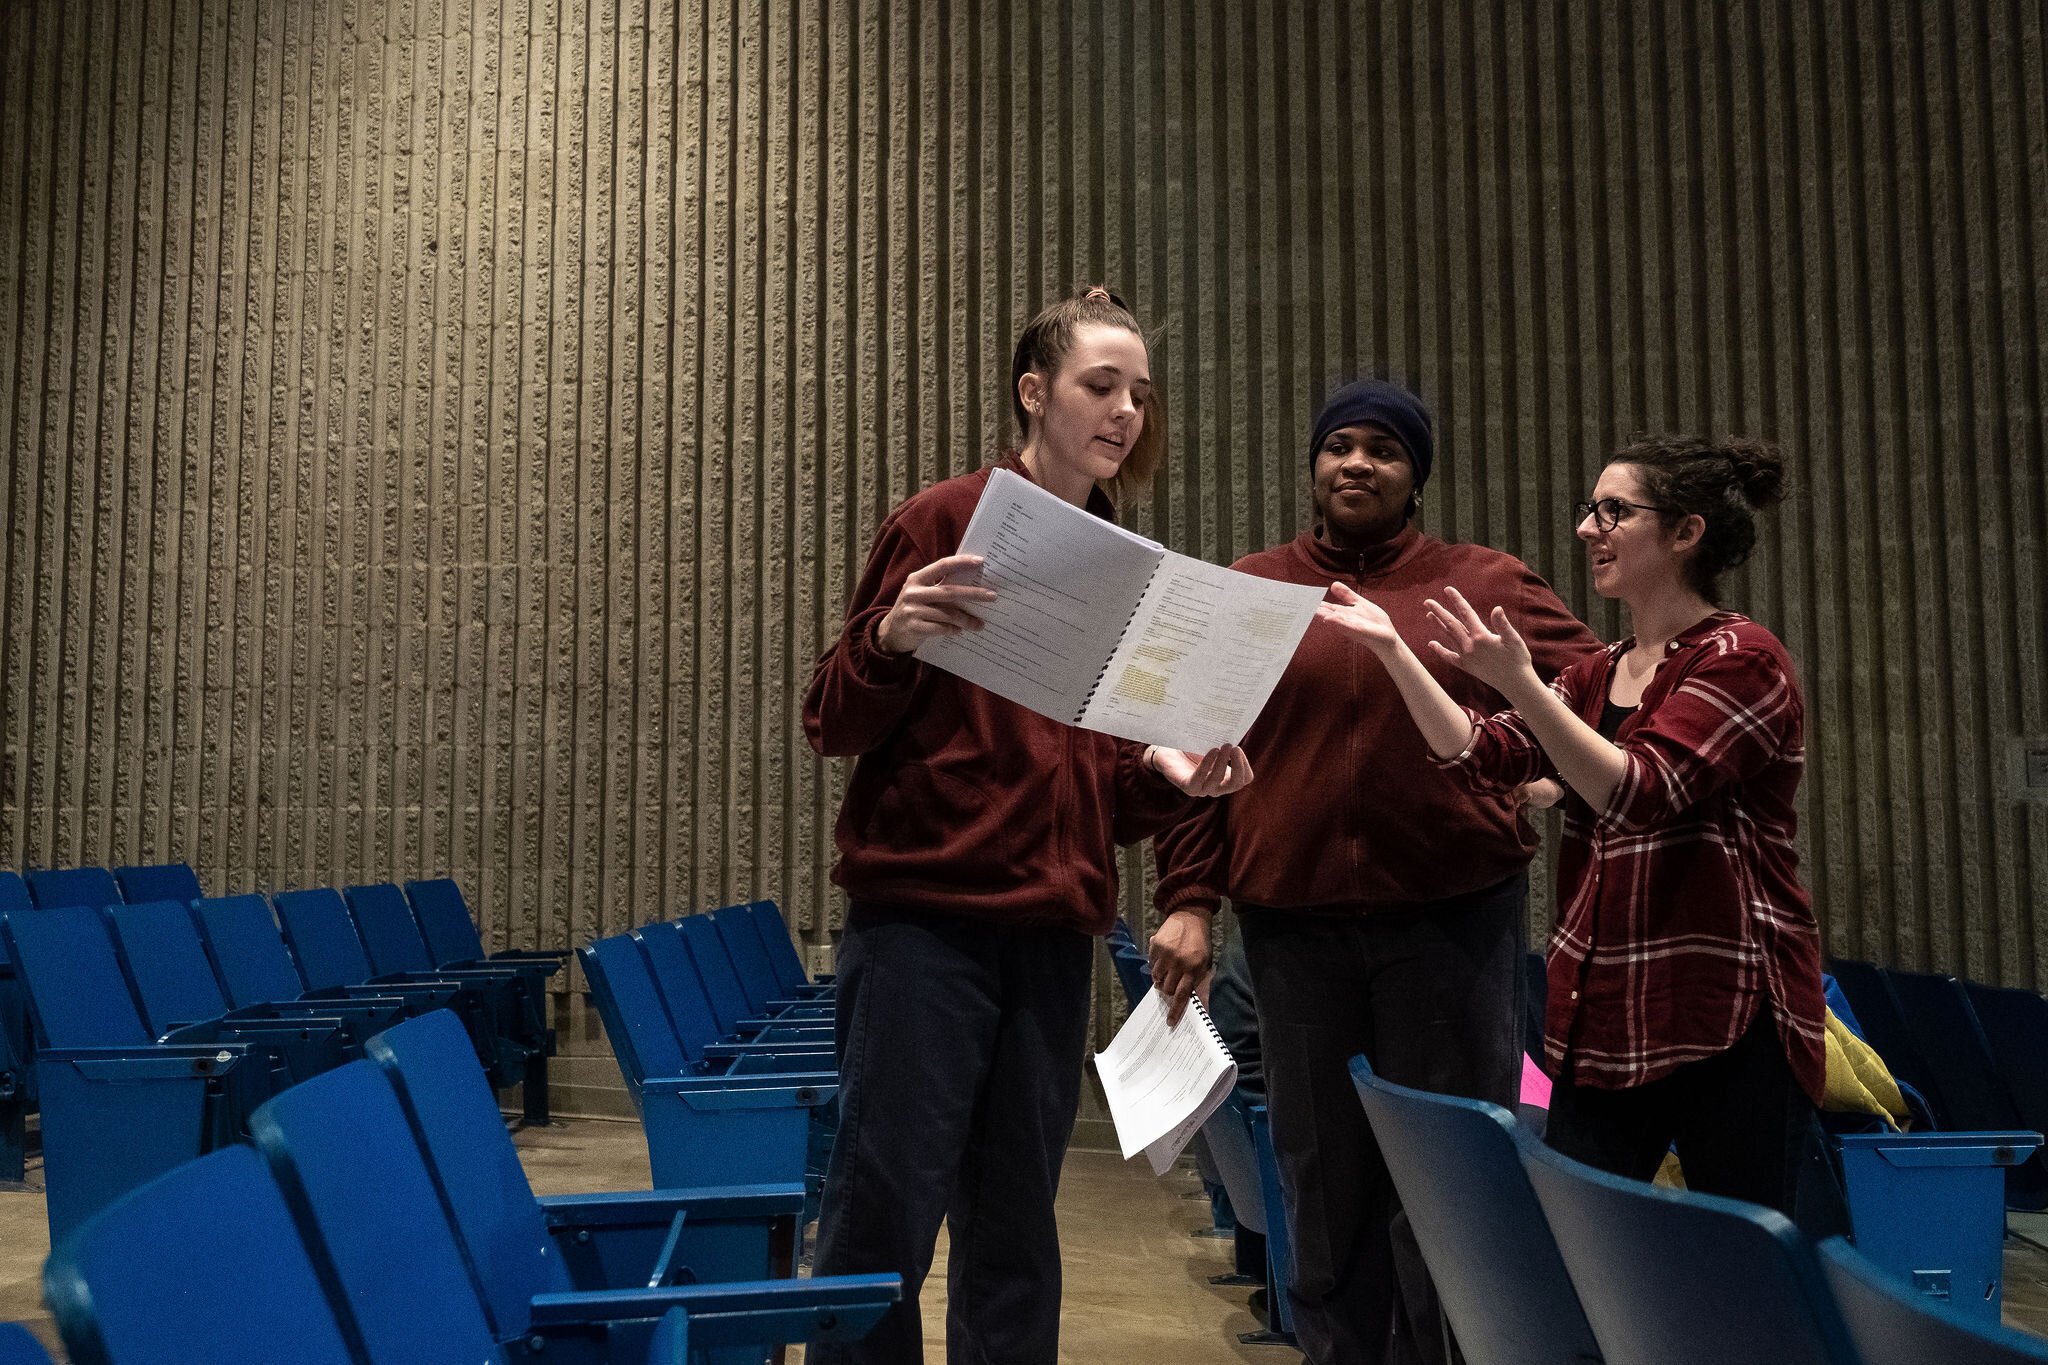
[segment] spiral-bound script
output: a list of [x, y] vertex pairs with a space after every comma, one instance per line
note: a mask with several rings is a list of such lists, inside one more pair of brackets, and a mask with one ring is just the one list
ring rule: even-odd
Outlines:
[[1192, 998], [1178, 1025], [1168, 1026], [1166, 1000], [1157, 990], [1145, 992], [1112, 1043], [1096, 1055], [1095, 1063], [1126, 1160], [1143, 1151], [1156, 1174], [1163, 1174], [1235, 1084], [1236, 1065], [1198, 997]]
[[1137, 741], [1196, 751], [1239, 740], [1255, 721], [1314, 614], [1322, 590], [1252, 577], [1181, 555], [1074, 507], [1008, 470], [995, 470], [958, 549], [985, 558], [980, 581], [997, 592], [997, 601], [976, 608], [984, 629], [928, 641], [917, 656], [1051, 718]]

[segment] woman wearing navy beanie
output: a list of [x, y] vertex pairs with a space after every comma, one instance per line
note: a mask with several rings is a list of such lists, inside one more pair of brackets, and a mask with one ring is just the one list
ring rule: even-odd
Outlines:
[[[1538, 841], [1519, 809], [1530, 793], [1481, 794], [1433, 762], [1386, 669], [1339, 625], [1315, 623], [1243, 746], [1260, 781], [1196, 809], [1157, 841], [1163, 923], [1151, 946], [1156, 975], [1178, 975], [1208, 956], [1210, 918], [1226, 895], [1238, 911], [1257, 1004], [1272, 1126], [1286, 1198], [1295, 1215], [1295, 1277], [1287, 1289], [1300, 1345], [1314, 1365], [1443, 1358], [1436, 1299], [1346, 1070], [1349, 1057], [1364, 1052], [1380, 1074], [1400, 1084], [1513, 1105], [1519, 1088], [1528, 865]], [[1512, 555], [1433, 538], [1414, 523], [1435, 460], [1431, 412], [1413, 392], [1370, 378], [1337, 389], [1317, 416], [1309, 445], [1316, 521], [1292, 541], [1237, 561], [1236, 570], [1301, 585], [1342, 583], [1382, 606], [1405, 636], [1428, 638], [1426, 599], [1450, 582], [1485, 584], [1486, 600], [1505, 603], [1541, 674], [1551, 677], [1599, 644], [1539, 577]], [[1503, 704], [1487, 686], [1449, 664], [1431, 664], [1445, 690], [1487, 713]], [[1557, 784], [1541, 782], [1541, 804], [1557, 799]]]

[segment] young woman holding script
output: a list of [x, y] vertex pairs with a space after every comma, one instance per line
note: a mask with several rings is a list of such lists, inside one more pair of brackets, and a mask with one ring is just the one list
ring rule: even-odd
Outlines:
[[1374, 605], [1336, 590], [1323, 615], [1360, 637], [1393, 677], [1437, 760], [1484, 790], [1502, 790], [1554, 769], [1569, 787], [1558, 873], [1559, 922], [1551, 943], [1545, 1049], [1555, 1081], [1545, 1140], [1567, 1156], [1647, 1181], [1674, 1140], [1690, 1187], [1792, 1211], [1799, 1167], [1824, 1080], [1824, 1008], [1817, 927], [1797, 872], [1795, 795], [1803, 764], [1803, 699], [1785, 646], [1763, 625], [1714, 605], [1718, 576], [1745, 560], [1756, 539], [1755, 514], [1782, 497], [1783, 461], [1758, 441], [1640, 440], [1614, 455], [1578, 513], [1597, 591], [1625, 602], [1635, 634], [1577, 663], [1547, 687], [1531, 669], [1525, 641], [1483, 589], [1446, 587], [1430, 607], [1440, 635], [1427, 652], [1496, 688], [1515, 708], [1487, 717], [1450, 696]]
[[[1084, 1063], [1094, 936], [1112, 926], [1117, 904], [1116, 845], [1143, 839], [1180, 815], [1190, 799], [1240, 790], [1252, 773], [1235, 745], [1198, 755], [1137, 745], [1050, 720], [911, 656], [923, 640], [980, 627], [972, 609], [995, 593], [964, 581], [980, 561], [954, 554], [991, 470], [939, 482], [900, 505], [881, 526], [837, 643], [818, 660], [805, 702], [806, 735], [820, 754], [857, 756], [835, 835], [841, 856], [832, 876], [851, 902], [839, 954], [836, 1040], [841, 1084], [839, 1133], [826, 1179], [816, 1266], [818, 1273], [898, 1272], [905, 1297], [861, 1343], [813, 1349], [813, 1361], [922, 1362], [919, 1293], [942, 1220], [949, 1226], [948, 1358], [1052, 1365], [1058, 1354], [1061, 1267], [1053, 1207]], [[1093, 288], [1041, 311], [1016, 343], [1011, 394], [1024, 445], [997, 463], [1103, 518], [1114, 518], [1114, 499], [1146, 487], [1164, 452], [1166, 429], [1139, 323], [1106, 289]]]
[[[1311, 626], [1244, 747], [1262, 773], [1257, 786], [1195, 809], [1157, 843], [1163, 923], [1151, 946], [1156, 971], [1207, 957], [1210, 919], [1225, 894], [1236, 905], [1258, 1010], [1267, 1097], [1283, 1184], [1296, 1219], [1295, 1281], [1288, 1289], [1300, 1346], [1317, 1365], [1441, 1355], [1435, 1300], [1345, 1066], [1359, 1052], [1392, 1081], [1512, 1105], [1518, 1094], [1528, 865], [1537, 844], [1512, 792], [1479, 795], [1431, 763], [1387, 671], [1332, 623]], [[1293, 541], [1238, 561], [1238, 571], [1303, 584], [1343, 583], [1379, 603], [1404, 635], [1427, 631], [1424, 597], [1451, 579], [1482, 584], [1514, 614], [1544, 671], [1554, 673], [1599, 644], [1538, 576], [1511, 555], [1427, 536], [1413, 524], [1434, 459], [1431, 413], [1412, 392], [1369, 379], [1338, 389], [1316, 418], [1309, 445], [1316, 522]], [[1441, 684], [1469, 703], [1493, 710], [1501, 698], [1480, 681], [1440, 664]]]

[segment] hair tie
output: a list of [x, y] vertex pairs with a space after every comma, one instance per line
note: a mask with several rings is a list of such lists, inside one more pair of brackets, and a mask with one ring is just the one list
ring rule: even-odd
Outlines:
[[1114, 297], [1106, 287], [1097, 285], [1089, 288], [1084, 295], [1084, 300], [1090, 301], [1099, 300], [1107, 302], [1114, 302]]

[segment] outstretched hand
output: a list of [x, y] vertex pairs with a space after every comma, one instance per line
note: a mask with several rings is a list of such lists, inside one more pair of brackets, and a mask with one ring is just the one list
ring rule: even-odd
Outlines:
[[1200, 755], [1187, 751], [1161, 746], [1152, 746], [1147, 757], [1158, 773], [1186, 794], [1196, 797], [1218, 797], [1240, 790], [1251, 782], [1253, 774], [1248, 759], [1240, 747], [1234, 744], [1225, 744]]
[[1502, 607], [1496, 606], [1485, 620], [1455, 587], [1445, 588], [1447, 604], [1429, 598], [1424, 605], [1447, 640], [1428, 642], [1436, 656], [1485, 682], [1506, 697], [1517, 683], [1536, 678], [1529, 649]]
[[1387, 612], [1377, 604], [1359, 594], [1343, 583], [1332, 582], [1316, 612], [1317, 619], [1331, 623], [1358, 637], [1379, 655], [1398, 649], [1402, 642]]
[[996, 600], [996, 592], [975, 582], [948, 582], [953, 575], [969, 576], [982, 567], [984, 559], [976, 555], [953, 555], [935, 561], [909, 575], [890, 609], [876, 627], [876, 642], [885, 653], [901, 655], [911, 653], [928, 640], [982, 628], [983, 621], [966, 608], [970, 604], [985, 604]]

